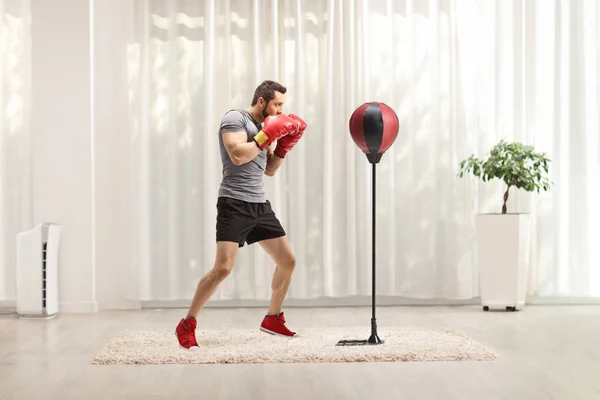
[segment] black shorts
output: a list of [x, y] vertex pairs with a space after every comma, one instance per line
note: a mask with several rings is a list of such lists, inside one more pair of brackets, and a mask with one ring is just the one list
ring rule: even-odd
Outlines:
[[239, 247], [243, 247], [244, 243], [251, 244], [259, 241], [281, 237], [287, 235], [272, 209], [269, 201], [262, 203], [252, 203], [226, 197], [218, 197], [217, 206], [216, 240], [234, 242], [238, 243]]

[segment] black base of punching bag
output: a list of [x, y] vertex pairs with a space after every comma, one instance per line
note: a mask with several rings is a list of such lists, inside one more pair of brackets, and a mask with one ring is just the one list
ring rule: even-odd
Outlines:
[[381, 155], [378, 156], [376, 162], [372, 162], [372, 307], [371, 330], [371, 336], [366, 340], [341, 340], [335, 345], [338, 346], [376, 345], [385, 343], [380, 339], [377, 332], [376, 313], [376, 234], [376, 163], [380, 161]]

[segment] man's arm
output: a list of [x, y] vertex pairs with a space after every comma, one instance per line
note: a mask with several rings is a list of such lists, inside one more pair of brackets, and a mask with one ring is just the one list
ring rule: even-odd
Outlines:
[[244, 164], [254, 159], [262, 151], [254, 140], [247, 142], [247, 133], [244, 131], [238, 131], [236, 132], [227, 132], [223, 133], [223, 142], [226, 150], [234, 165], [239, 166]]
[[224, 118], [221, 128], [224, 146], [233, 163], [238, 166], [246, 163], [252, 160], [264, 149], [268, 147], [278, 139], [296, 130], [298, 125], [297, 123], [285, 114], [281, 114], [274, 116], [270, 116], [265, 119], [262, 129], [258, 132], [250, 142], [247, 141], [247, 134], [243, 127], [241, 121], [235, 119], [235, 115], [227, 115], [227, 119]]
[[265, 171], [266, 176], [274, 176], [276, 172], [279, 168], [283, 162], [284, 159], [279, 157], [274, 154], [273, 149], [273, 145], [271, 148], [270, 146], [267, 156], [267, 163]]

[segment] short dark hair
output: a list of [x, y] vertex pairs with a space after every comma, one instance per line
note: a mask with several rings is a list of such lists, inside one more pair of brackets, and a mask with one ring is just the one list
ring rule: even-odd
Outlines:
[[252, 106], [256, 105], [259, 98], [262, 97], [267, 104], [275, 97], [275, 91], [285, 94], [287, 90], [284, 86], [274, 81], [270, 80], [264, 80], [257, 88], [256, 87], [251, 105]]

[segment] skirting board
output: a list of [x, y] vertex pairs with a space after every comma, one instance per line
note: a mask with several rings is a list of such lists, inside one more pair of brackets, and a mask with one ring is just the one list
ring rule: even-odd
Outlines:
[[98, 313], [98, 304], [94, 301], [89, 302], [75, 302], [59, 303], [59, 314], [64, 313], [66, 314], [71, 313], [75, 314], [82, 313]]
[[16, 313], [16, 301], [12, 300], [0, 300], [0, 315], [7, 314], [12, 314]]
[[[99, 310], [97, 302], [69, 302], [67, 303], [59, 303], [59, 314], [64, 313], [95, 313]], [[0, 314], [11, 314], [16, 313], [16, 301], [0, 301]]]
[[[466, 306], [481, 305], [479, 297], [465, 300], [441, 299], [418, 299], [398, 297], [377, 297], [376, 302], [376, 306]], [[362, 307], [371, 305], [371, 297], [367, 296], [363, 297], [359, 297], [305, 299], [289, 299], [284, 302], [285, 307]], [[600, 298], [553, 297], [529, 296], [525, 305], [600, 305]], [[206, 308], [211, 308], [268, 307], [268, 301], [250, 300], [223, 300], [219, 301], [210, 301], [206, 304]], [[171, 308], [188, 308], [191, 300], [179, 300], [175, 301], [141, 301], [142, 309]]]
[[108, 310], [142, 310], [142, 305], [140, 301], [127, 299], [124, 298], [116, 299], [98, 300], [98, 306], [99, 310], [103, 311]]
[[527, 299], [526, 305], [600, 305], [600, 297], [561, 297], [533, 296], [529, 296]]
[[[467, 300], [429, 299], [413, 299], [397, 297], [377, 297], [377, 306], [459, 306], [480, 305], [479, 297]], [[349, 298], [323, 298], [306, 300], [290, 299], [285, 302], [285, 307], [358, 307], [371, 305], [371, 297], [351, 297]], [[131, 301], [126, 305], [121, 302], [110, 303], [106, 302], [102, 304], [101, 310], [131, 310], [165, 308], [188, 308], [190, 303], [188, 299], [177, 301], [145, 301], [141, 302]], [[600, 305], [600, 298], [558, 297], [529, 296], [525, 305]], [[268, 306], [268, 301], [248, 300], [225, 300], [221, 301], [208, 301], [206, 308], [227, 308], [256, 307], [263, 308]], [[59, 303], [59, 313], [96, 313], [100, 309], [97, 302], [78, 302], [74, 303]], [[9, 314], [16, 313], [16, 301], [0, 301], [0, 314]]]
[[[371, 296], [356, 296], [354, 297], [304, 299], [285, 299], [284, 307], [359, 307], [371, 305]], [[479, 298], [464, 300], [432, 299], [417, 299], [397, 297], [377, 297], [376, 302], [376, 306], [392, 306], [409, 305], [413, 306], [422, 305], [426, 306], [441, 305], [479, 305]], [[221, 300], [219, 301], [210, 301], [206, 304], [206, 308], [227, 308], [250, 307], [268, 307], [269, 302], [265, 300], [261, 301], [257, 300]], [[142, 308], [148, 309], [163, 308], [188, 308], [191, 300], [178, 300], [176, 301], [142, 301]]]

